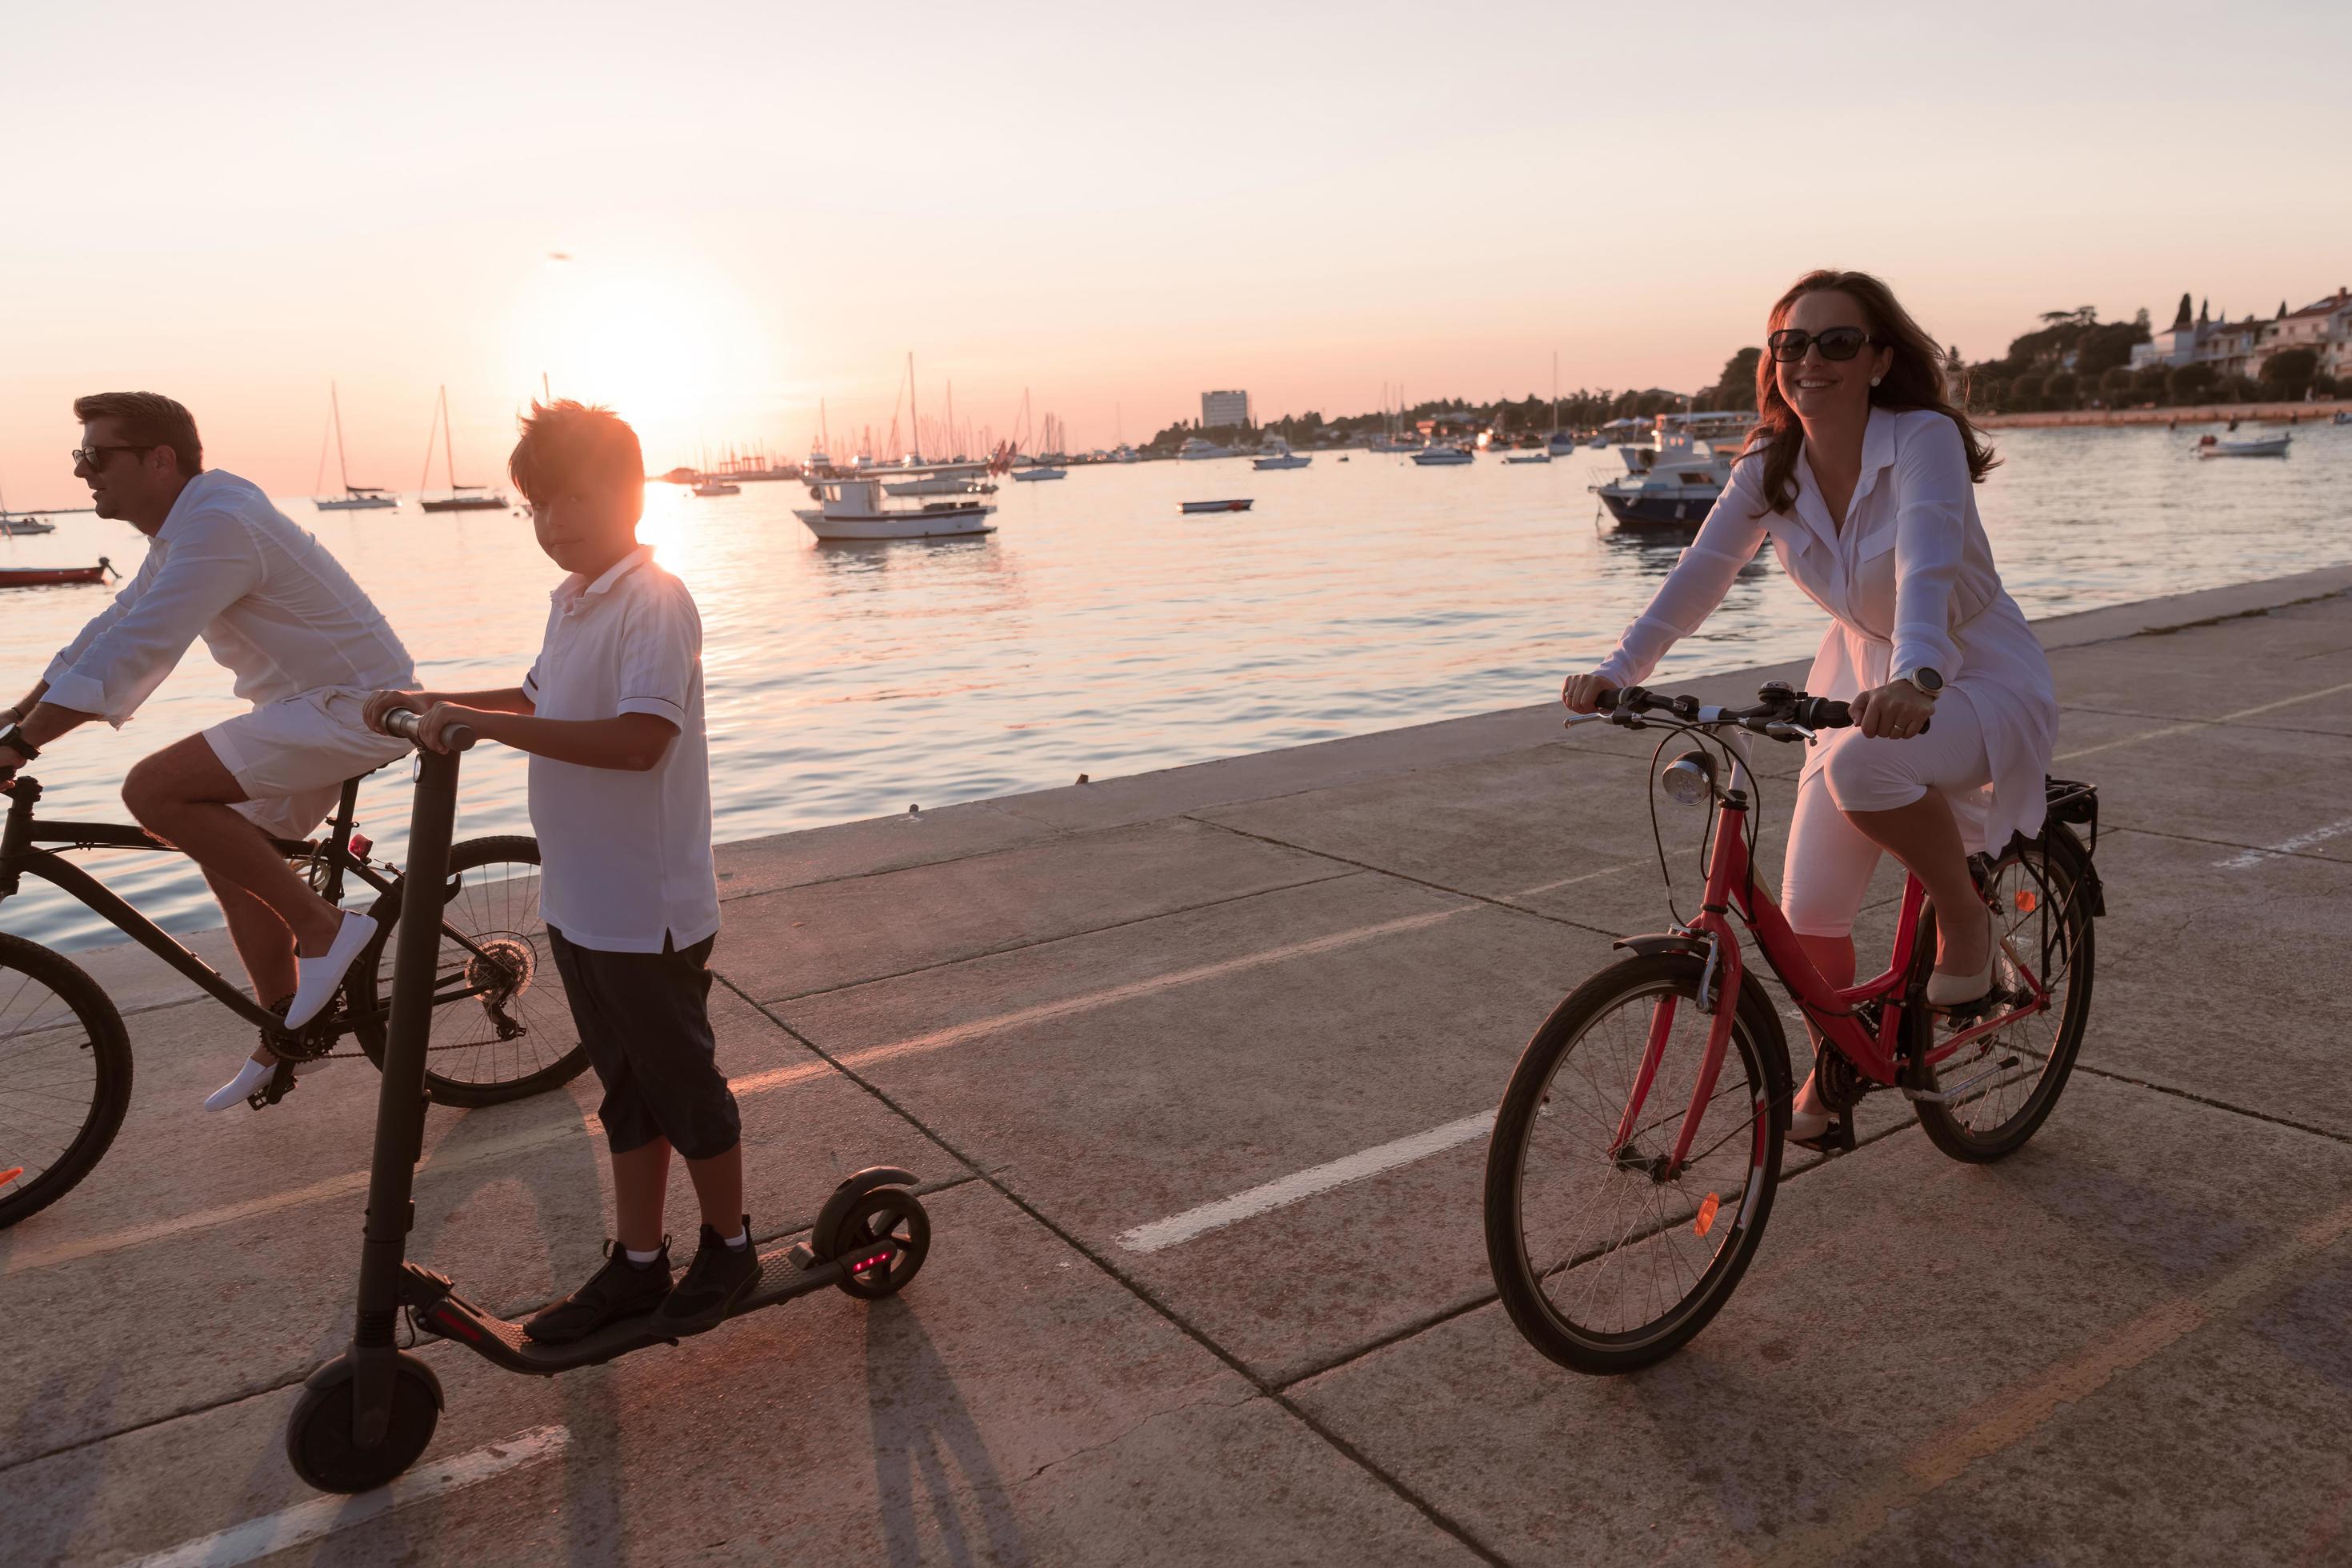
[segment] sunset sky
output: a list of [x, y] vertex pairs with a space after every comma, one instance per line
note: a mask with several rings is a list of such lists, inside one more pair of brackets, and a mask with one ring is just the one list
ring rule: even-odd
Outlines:
[[1245, 386], [1261, 414], [1370, 409], [1389, 381], [1415, 397], [1543, 391], [1556, 349], [1563, 386], [1706, 385], [1796, 272], [1824, 263], [1882, 272], [1936, 333], [1981, 359], [2054, 306], [2167, 314], [2184, 288], [2242, 315], [2352, 284], [2352, 202], [2344, 197], [2352, 8], [2339, 5], [488, 5], [13, 7], [1, 26], [10, 146], [0, 173], [0, 483], [10, 505], [73, 504], [71, 396], [110, 387], [168, 391], [195, 409], [212, 461], [293, 496], [314, 483], [331, 380], [339, 381], [354, 480], [415, 489], [436, 384], [448, 384], [463, 479], [492, 477], [543, 371], [558, 393], [611, 402], [639, 424], [656, 468], [732, 444], [804, 453], [824, 396], [838, 449], [860, 425], [884, 426], [910, 349], [932, 414], [952, 379], [959, 416], [1007, 427], [1025, 388], [1088, 447], [1196, 416], [1202, 388]]

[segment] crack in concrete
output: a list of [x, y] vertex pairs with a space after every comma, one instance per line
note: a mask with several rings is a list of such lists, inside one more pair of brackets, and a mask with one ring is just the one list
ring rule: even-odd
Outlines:
[[1051, 1470], [1116, 1447], [1144, 1428], [1203, 1407], [1241, 1408], [1265, 1396], [1245, 1386], [1234, 1389], [1235, 1397], [1220, 1398], [1205, 1395], [1185, 1398], [1174, 1405], [1150, 1411], [1126, 1425], [1111, 1436], [1087, 1445], [1043, 1463], [1012, 1485], [1024, 1488]]

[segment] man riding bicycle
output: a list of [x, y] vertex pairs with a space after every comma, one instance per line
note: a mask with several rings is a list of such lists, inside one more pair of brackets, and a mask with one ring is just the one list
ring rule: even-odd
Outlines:
[[[58, 653], [25, 699], [0, 712], [0, 781], [72, 730], [95, 719], [124, 725], [200, 636], [252, 709], [144, 757], [125, 776], [121, 797], [141, 826], [195, 860], [215, 893], [258, 1001], [284, 1009], [288, 1028], [298, 1029], [322, 1012], [376, 927], [367, 915], [340, 910], [311, 889], [267, 839], [303, 837], [335, 805], [342, 781], [389, 763], [409, 749], [362, 721], [368, 693], [414, 685], [412, 659], [380, 612], [321, 544], [276, 509], [255, 484], [219, 469], [205, 471], [194, 416], [178, 402], [152, 393], [103, 393], [75, 400], [83, 432], [73, 471], [89, 486], [96, 515], [127, 521], [150, 540], [146, 561], [111, 603]], [[278, 1062], [266, 1037], [242, 1070], [205, 1101], [207, 1110], [225, 1110], [265, 1084]]]

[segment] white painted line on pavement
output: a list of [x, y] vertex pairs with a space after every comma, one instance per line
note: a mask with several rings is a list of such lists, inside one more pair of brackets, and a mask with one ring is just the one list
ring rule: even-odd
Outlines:
[[1183, 1243], [1209, 1231], [1245, 1220], [1349, 1184], [1421, 1160], [1483, 1136], [1490, 1131], [1496, 1112], [1488, 1109], [1449, 1123], [1276, 1179], [1234, 1195], [1122, 1233], [1117, 1240], [1128, 1251], [1149, 1254]]
[[2291, 837], [2271, 847], [2249, 848], [2235, 856], [2213, 862], [2215, 868], [2226, 869], [2248, 868], [2277, 856], [2294, 853], [2315, 844], [2352, 832], [2352, 817], [2346, 817], [2337, 821]]
[[[839, 1064], [851, 1068], [942, 1048], [997, 1032], [1087, 1011], [1242, 972], [1339, 950], [1434, 924], [1486, 906], [1465, 902], [1450, 908], [1364, 926], [966, 1023], [838, 1057]], [[368, 1172], [352, 1171], [304, 1185], [11, 1256], [0, 1263], [1, 1279], [366, 1190]], [[428, 1153], [418, 1173], [420, 1178], [547, 1148], [602, 1130], [593, 1113], [579, 1123], [567, 1122], [489, 1140], [459, 1152]], [[748, 1075], [732, 1085], [737, 1100], [830, 1074], [834, 1064], [816, 1060]]]
[[1502, 895], [1507, 899], [1524, 899], [1633, 869], [1642, 862], [1610, 867], [1568, 878], [1539, 884]]
[[562, 1456], [569, 1442], [568, 1427], [550, 1425], [440, 1462], [425, 1464], [385, 1487], [351, 1498], [321, 1497], [134, 1561], [130, 1568], [233, 1568], [373, 1521], [389, 1513]]
[[975, 1037], [1097, 1009], [1242, 972], [1341, 950], [1382, 937], [1424, 928], [1486, 906], [1466, 902], [1452, 908], [1360, 927], [1157, 976], [937, 1030], [898, 1042], [844, 1054], [837, 1058], [844, 1067], [855, 1068], [943, 1048]]
[[2346, 682], [2234, 711], [2219, 719], [2200, 721], [2173, 725], [2057, 754], [2053, 762], [2067, 762], [2120, 747], [2146, 742], [2211, 728], [2233, 720], [2245, 719], [2352, 689], [2352, 682]]

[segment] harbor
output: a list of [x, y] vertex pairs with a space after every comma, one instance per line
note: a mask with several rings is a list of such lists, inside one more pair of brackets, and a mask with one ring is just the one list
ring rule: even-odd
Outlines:
[[[1665, 923], [1645, 801], [1651, 736], [1563, 728], [1548, 701], [723, 845], [713, 1022], [743, 1109], [758, 1238], [795, 1235], [847, 1168], [887, 1161], [919, 1175], [937, 1228], [922, 1277], [888, 1302], [824, 1294], [706, 1339], [548, 1383], [506, 1381], [445, 1345], [421, 1349], [450, 1395], [438, 1438], [409, 1479], [365, 1500], [319, 1500], [286, 1468], [279, 1433], [305, 1374], [345, 1340], [374, 1073], [341, 1062], [267, 1114], [188, 1114], [251, 1033], [134, 949], [80, 954], [131, 1016], [138, 1091], [115, 1152], [77, 1192], [0, 1237], [0, 1309], [23, 1352], [0, 1363], [0, 1502], [27, 1562], [479, 1561], [1848, 1563], [2063, 1558], [2323, 1563], [2352, 1551], [2352, 1458], [2324, 1435], [2352, 1426], [2341, 1313], [2352, 1279], [2352, 1121], [2324, 1090], [2341, 1053], [2315, 954], [2352, 891], [2352, 822], [2336, 779], [2352, 758], [2352, 568], [2335, 567], [2038, 618], [2064, 710], [2053, 768], [2101, 790], [2099, 982], [2082, 1058], [2049, 1125], [2011, 1160], [1965, 1167], [1929, 1147], [1898, 1096], [1864, 1100], [1860, 1148], [1828, 1163], [1796, 1154], [1755, 1268], [1731, 1306], [1675, 1360], [1625, 1379], [1574, 1377], [1534, 1354], [1496, 1305], [1477, 1229], [1485, 1119], [1528, 1032], [1625, 934]], [[543, 1300], [593, 1264], [605, 1179], [585, 1077], [562, 1093], [428, 1120], [411, 1256], [465, 1271], [478, 1297], [506, 1311]], [[1713, 673], [1654, 682], [1732, 701], [1803, 663], [1739, 668], [1715, 647]], [[1794, 750], [1760, 759], [1767, 868], [1776, 875]], [[1687, 815], [1665, 823], [1677, 874], [1691, 865]], [[120, 1306], [170, 1298], [168, 1321]]]
[[[738, 495], [699, 499], [672, 484], [650, 484], [642, 536], [698, 595], [708, 637], [716, 837], [726, 841], [1157, 769], [1498, 709], [1535, 700], [1605, 653], [1688, 542], [1696, 522], [1628, 528], [1610, 517], [1590, 488], [1629, 472], [1621, 450], [1585, 447], [1540, 466], [1415, 467], [1406, 453], [1323, 454], [1307, 468], [1259, 473], [1248, 458], [1087, 466], [1061, 483], [1003, 485], [975, 537], [837, 545], [813, 542], [801, 484], [743, 484]], [[2352, 428], [2305, 426], [2285, 460], [2199, 462], [2195, 432], [2142, 428], [2007, 432], [1979, 502], [2010, 589], [2032, 616], [2050, 616], [2352, 559]], [[404, 511], [306, 514], [307, 499], [284, 501], [367, 584], [434, 684], [460, 690], [519, 678], [537, 648], [555, 574], [536, 550], [528, 519], [494, 512], [420, 515], [405, 497]], [[48, 770], [51, 810], [98, 820], [116, 814], [121, 774], [154, 745], [239, 710], [227, 685], [191, 657], [131, 726], [78, 732], [73, 768]], [[1822, 622], [1768, 552], [1736, 583], [1725, 607], [1662, 673], [1810, 654]], [[0, 661], [37, 671], [105, 600], [95, 586], [17, 591], [0, 617]], [[55, 533], [7, 542], [6, 563], [89, 568], [103, 554], [132, 573], [140, 542], [128, 527], [83, 515], [57, 517]], [[469, 771], [462, 832], [528, 832], [522, 758], [493, 747]], [[215, 907], [193, 868], [162, 858], [122, 870], [127, 892], [177, 931], [213, 922]], [[105, 936], [86, 911], [35, 888], [5, 906], [8, 930], [72, 948]], [[404, 826], [405, 774], [373, 779], [361, 796], [362, 821], [396, 856]], [[1241, 500], [1250, 509], [1185, 515], [1181, 503]]]

